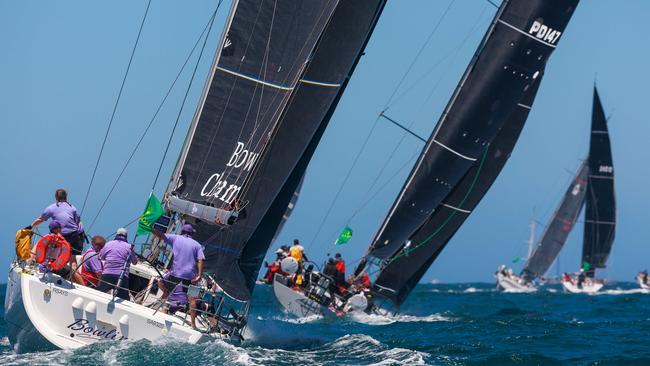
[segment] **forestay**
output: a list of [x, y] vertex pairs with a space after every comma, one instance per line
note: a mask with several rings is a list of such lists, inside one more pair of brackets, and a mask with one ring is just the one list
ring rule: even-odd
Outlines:
[[427, 220], [474, 164], [479, 161], [490, 143], [501, 129], [539, 76], [552, 52], [555, 48], [577, 4], [578, 0], [547, 1], [543, 0], [509, 0], [502, 3], [492, 23], [468, 67], [418, 160], [384, 222], [371, 244], [369, 255], [383, 260], [394, 255]]

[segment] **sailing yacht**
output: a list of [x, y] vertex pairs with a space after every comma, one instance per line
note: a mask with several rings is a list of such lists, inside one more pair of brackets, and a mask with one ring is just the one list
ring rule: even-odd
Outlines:
[[[48, 270], [42, 271], [32, 262], [14, 262], [9, 273], [5, 306], [9, 341], [18, 353], [57, 348], [72, 349], [107, 340], [115, 341], [171, 338], [191, 343], [222, 339], [236, 343], [243, 340], [252, 293], [265, 254], [299, 183], [359, 54], [357, 44], [347, 42], [348, 30], [329, 22], [340, 4], [351, 4], [352, 0], [282, 0], [271, 2], [260, 0], [234, 0], [186, 139], [163, 199], [166, 222], [159, 223], [174, 233], [186, 222], [193, 224], [196, 230], [194, 237], [205, 247], [204, 279], [188, 288], [188, 293], [208, 304], [207, 310], [200, 311], [196, 329], [190, 325], [184, 312], [165, 314], [158, 310], [162, 304], [155, 283], [169, 269], [169, 252], [164, 243], [153, 241], [142, 254], [142, 263], [130, 267], [130, 300], [126, 300], [79, 285]], [[351, 53], [355, 56], [350, 60], [338, 58]]]
[[455, 233], [486, 193], [500, 172], [513, 149], [533, 103], [543, 75], [546, 63], [554, 50], [577, 5], [578, 0], [564, 0], [560, 2], [507, 0], [503, 1], [469, 65], [398, 196], [355, 271], [351, 283], [357, 283], [367, 275], [371, 283], [367, 286], [362, 284], [353, 290], [339, 295], [328, 286], [333, 280], [321, 274], [305, 287], [295, 286], [284, 276], [277, 276], [274, 285], [276, 297], [286, 310], [297, 316], [303, 316], [327, 314], [337, 316], [351, 311], [382, 312], [398, 309]]
[[610, 139], [608, 129], [606, 116], [597, 90], [594, 85], [591, 134], [588, 164], [587, 187], [585, 201], [585, 216], [583, 245], [580, 272], [572, 276], [564, 275], [562, 281], [564, 288], [568, 291], [574, 293], [593, 293], [598, 291], [604, 286], [604, 280], [596, 278], [596, 269], [606, 268], [606, 263], [612, 248], [615, 236], [616, 220], [616, 204], [614, 184], [614, 173]]
[[613, 243], [615, 228], [615, 213], [614, 180], [610, 141], [604, 111], [596, 88], [594, 87], [593, 105], [589, 156], [583, 162], [574, 176], [557, 209], [554, 213], [533, 253], [527, 261], [520, 275], [516, 275], [502, 265], [496, 275], [499, 287], [507, 291], [527, 292], [536, 287], [535, 282], [542, 279], [558, 256], [576, 222], [582, 209], [586, 204], [583, 250], [580, 272], [572, 276], [564, 273], [561, 282], [566, 290], [573, 293], [593, 293], [599, 291], [604, 285], [603, 281], [594, 278], [596, 268], [604, 268]]

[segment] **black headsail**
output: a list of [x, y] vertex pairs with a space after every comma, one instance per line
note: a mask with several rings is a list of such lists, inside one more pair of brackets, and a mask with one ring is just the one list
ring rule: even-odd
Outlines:
[[409, 246], [398, 251], [381, 270], [374, 283], [373, 290], [393, 303], [397, 308], [401, 305], [454, 235], [476, 207], [497, 178], [508, 159], [524, 126], [541, 81], [541, 75], [532, 86], [497, 135], [480, 161], [476, 163], [421, 228], [409, 238]]
[[[246, 189], [263, 183], [264, 179], [254, 167], [269, 154], [268, 144], [282, 127], [280, 119], [296, 89], [300, 86], [300, 78], [317, 43], [337, 4], [336, 0], [313, 1], [309, 0], [240, 0], [235, 2], [213, 65], [212, 72], [173, 178], [171, 206], [176, 211], [194, 217], [218, 208], [225, 208], [237, 198], [250, 201], [237, 222], [232, 226], [208, 224], [205, 216], [197, 224], [196, 239], [205, 245], [205, 271], [212, 274], [226, 293], [237, 300], [246, 301], [250, 299], [250, 290], [237, 262], [243, 247], [270, 203], [260, 204], [248, 195]], [[277, 159], [299, 159], [301, 150], [295, 157], [278, 155]], [[280, 187], [289, 174], [287, 173], [279, 183]]]
[[584, 161], [573, 178], [558, 208], [554, 213], [533, 253], [526, 263], [522, 271], [522, 275], [526, 280], [531, 281], [536, 278], [543, 277], [556, 259], [567, 239], [575, 223], [584, 204], [587, 187], [587, 178], [589, 174], [589, 166], [587, 161]]
[[584, 235], [582, 263], [581, 267], [585, 268], [585, 262], [588, 266], [588, 274], [593, 275], [595, 268], [605, 268], [607, 260], [611, 250], [615, 235], [616, 215], [616, 207], [614, 187], [614, 172], [610, 141], [607, 124], [607, 120], [597, 91], [594, 86], [591, 134], [589, 156], [589, 163], [590, 173], [588, 179], [586, 199]]
[[[245, 276], [250, 290], [254, 287], [262, 261], [290, 201], [305, 173], [308, 164], [316, 148], [372, 33], [385, 4], [386, 0], [341, 0], [319, 42], [299, 87], [292, 97], [290, 104], [264, 159], [259, 162], [258, 173], [262, 178], [256, 186], [251, 185], [247, 193], [251, 202], [255, 202], [272, 188], [277, 192], [270, 206], [247, 242], [239, 259], [241, 269]], [[286, 182], [280, 186], [274, 183], [287, 176]]]
[[546, 1], [542, 0], [505, 0], [501, 5], [490, 27], [468, 67], [422, 153], [383, 224], [370, 245], [369, 256], [385, 260], [395, 254], [424, 223], [475, 163], [480, 160], [486, 149], [506, 122], [542, 71], [550, 55], [555, 48], [579, 0]]

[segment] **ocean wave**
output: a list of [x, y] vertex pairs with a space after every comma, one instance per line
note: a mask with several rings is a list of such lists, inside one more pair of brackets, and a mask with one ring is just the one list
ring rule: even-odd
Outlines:
[[451, 321], [454, 319], [440, 314], [433, 314], [425, 316], [418, 316], [402, 314], [394, 315], [384, 315], [360, 313], [350, 313], [349, 318], [358, 323], [370, 325], [387, 325], [395, 323], [429, 322]]

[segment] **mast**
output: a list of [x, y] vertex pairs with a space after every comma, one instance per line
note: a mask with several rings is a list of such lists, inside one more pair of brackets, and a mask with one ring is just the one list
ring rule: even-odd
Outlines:
[[528, 246], [528, 249], [526, 258], [529, 259], [531, 256], [533, 248], [535, 243], [536, 229], [536, 223], [534, 214], [533, 212], [533, 217], [531, 218], [530, 229], [530, 233], [529, 238], [527, 242]]
[[565, 28], [577, 4], [577, 0], [550, 1], [538, 0], [507, 0], [502, 3], [491, 25], [477, 50], [415, 166], [370, 246], [368, 255], [383, 261], [395, 254], [428, 219], [475, 163], [479, 162], [491, 142], [502, 128], [510, 115], [519, 108], [518, 104], [539, 76]]
[[614, 173], [610, 139], [608, 130], [607, 121], [598, 92], [594, 85], [592, 117], [589, 157], [590, 173], [588, 177], [585, 217], [583, 250], [581, 268], [588, 264], [589, 268], [585, 268], [588, 276], [593, 277], [597, 268], [605, 268], [614, 241], [616, 222], [616, 204], [614, 186]]
[[543, 277], [556, 259], [565, 243], [571, 231], [575, 224], [584, 204], [587, 187], [587, 180], [589, 173], [588, 161], [584, 161], [574, 176], [557, 209], [548, 223], [540, 240], [532, 255], [528, 259], [522, 271], [522, 276], [530, 281], [536, 278]]

